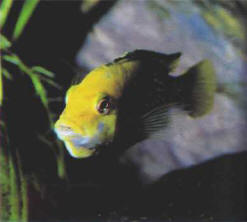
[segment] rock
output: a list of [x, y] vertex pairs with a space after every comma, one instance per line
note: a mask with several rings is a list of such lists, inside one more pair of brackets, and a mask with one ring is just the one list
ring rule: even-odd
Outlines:
[[140, 177], [144, 183], [150, 183], [155, 181], [165, 174], [173, 170], [192, 166], [220, 156], [226, 154], [240, 152], [246, 150], [246, 145], [247, 140], [244, 136], [244, 132], [246, 132], [246, 124], [243, 120], [245, 114], [239, 110], [232, 100], [222, 95], [217, 95], [215, 101], [214, 110], [203, 118], [193, 119], [183, 112], [178, 109], [171, 110], [171, 122], [162, 134], [165, 136], [156, 139], [148, 140], [142, 142], [127, 150], [122, 158], [122, 163], [134, 165], [137, 170]]
[[[222, 155], [239, 152], [247, 149], [245, 145], [246, 140], [243, 135], [247, 128], [244, 111], [246, 106], [243, 92], [246, 82], [245, 71], [242, 67], [247, 67], [247, 63], [244, 59], [245, 55], [241, 49], [244, 45], [243, 37], [244, 31], [239, 21], [232, 15], [228, 9], [217, 3], [214, 7], [210, 2], [208, 8], [202, 3], [186, 2], [186, 5], [178, 1], [161, 1], [155, 0], [141, 1], [121, 0], [114, 7], [94, 28], [87, 38], [86, 42], [80, 50], [77, 57], [77, 63], [81, 66], [87, 67], [89, 70], [103, 63], [108, 63], [125, 52], [137, 49], [147, 49], [166, 53], [183, 52], [179, 67], [173, 74], [180, 73], [206, 57], [211, 60], [214, 64], [217, 75], [218, 83], [221, 87], [220, 94], [216, 95], [214, 110], [208, 115], [199, 119], [192, 119], [185, 114], [178, 110], [172, 110], [172, 124], [165, 130], [163, 139], [151, 140], [144, 141], [129, 149], [121, 158], [122, 162], [134, 165], [144, 183], [149, 183], [155, 181], [163, 175], [173, 170], [191, 166]], [[225, 31], [229, 20], [233, 21], [234, 27], [231, 27], [233, 32]], [[209, 20], [216, 13], [215, 20]]]

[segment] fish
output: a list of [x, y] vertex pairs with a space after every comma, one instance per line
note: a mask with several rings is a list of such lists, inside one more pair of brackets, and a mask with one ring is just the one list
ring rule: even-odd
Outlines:
[[70, 155], [75, 158], [86, 158], [97, 154], [110, 147], [115, 150], [123, 150], [143, 140], [157, 136], [169, 123], [169, 113], [168, 111], [170, 107], [179, 107], [185, 111], [191, 118], [198, 118], [210, 112], [214, 103], [214, 96], [216, 88], [216, 77], [213, 65], [211, 61], [207, 59], [203, 60], [191, 67], [183, 73], [175, 76], [170, 74], [177, 68], [182, 53], [178, 52], [170, 54], [166, 54], [142, 49], [138, 49], [131, 52], [128, 52], [109, 63], [100, 66], [92, 70], [80, 81], [69, 88], [66, 93], [65, 98], [65, 107], [55, 124], [54, 129], [59, 139], [63, 141]]

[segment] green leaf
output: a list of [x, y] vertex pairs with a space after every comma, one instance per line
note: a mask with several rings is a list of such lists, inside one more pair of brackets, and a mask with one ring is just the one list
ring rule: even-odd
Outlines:
[[31, 75], [30, 76], [31, 80], [33, 84], [35, 91], [40, 98], [43, 105], [47, 108], [48, 106], [48, 101], [45, 88], [44, 87], [37, 75], [33, 74]]
[[101, 0], [86, 0], [82, 1], [81, 9], [83, 13], [87, 13], [97, 5], [100, 1]]
[[0, 120], [0, 126], [4, 128], [5, 126], [5, 124], [3, 120]]
[[38, 134], [38, 139], [47, 145], [47, 146], [52, 147], [54, 146], [52, 142], [44, 136], [40, 134]]
[[231, 39], [231, 40], [236, 38], [241, 40], [244, 39], [245, 35], [245, 30], [242, 24], [239, 19], [235, 16], [228, 10], [218, 6], [217, 6], [212, 9], [214, 10], [207, 10], [203, 11], [202, 15], [205, 20], [214, 30], [215, 31], [219, 33], [221, 32], [227, 37]]
[[11, 74], [9, 73], [7, 69], [3, 68], [2, 67], [2, 72], [4, 77], [10, 80], [13, 80], [13, 78]]
[[25, 26], [28, 21], [28, 20], [31, 16], [35, 8], [39, 2], [39, 0], [26, 0], [24, 3], [15, 27], [13, 35], [13, 38], [16, 39], [19, 37], [23, 30]]
[[32, 71], [37, 72], [44, 75], [49, 77], [54, 78], [55, 74], [48, 70], [40, 66], [34, 66], [33, 68], [32, 66]]
[[170, 17], [170, 13], [169, 10], [160, 4], [158, 2], [149, 0], [148, 2], [147, 0], [147, 4], [149, 8], [149, 9], [153, 11], [159, 19], [169, 18]]
[[30, 78], [33, 84], [33, 86], [37, 95], [40, 97], [42, 104], [46, 107], [44, 108], [48, 108], [48, 99], [46, 93], [46, 91], [38, 75], [34, 72], [22, 62], [19, 58], [19, 57], [14, 54], [12, 55], [7, 55], [3, 56], [3, 59], [14, 64], [18, 66], [20, 70], [27, 74]]
[[13, 2], [13, 0], [2, 0], [2, 3], [0, 7], [0, 29], [2, 29], [6, 21], [7, 17], [8, 14]]
[[3, 76], [2, 71], [0, 71], [0, 106], [2, 106], [3, 98], [3, 80], [2, 76], [2, 74]]
[[40, 78], [44, 81], [48, 83], [50, 85], [60, 90], [62, 89], [62, 87], [54, 81], [50, 79], [45, 78], [41, 76]]
[[12, 156], [10, 156], [9, 163], [9, 178], [10, 188], [9, 193], [10, 209], [10, 213], [9, 220], [12, 221], [19, 221], [20, 204], [17, 181], [18, 179], [14, 161], [13, 160]]
[[59, 177], [59, 178], [63, 179], [67, 179], [67, 174], [65, 164], [65, 153], [64, 153], [65, 151], [64, 146], [62, 142], [58, 140], [56, 140], [56, 144], [58, 149], [57, 160], [57, 173]]
[[11, 42], [9, 42], [7, 38], [1, 34], [0, 35], [0, 49], [5, 49], [10, 47], [11, 46]]
[[9, 177], [9, 171], [8, 156], [6, 150], [1, 145], [0, 154], [0, 183], [1, 191], [0, 195], [1, 201], [0, 199], [1, 207], [1, 218], [2, 220], [6, 219], [5, 220], [9, 218], [9, 207], [10, 209], [9, 202], [9, 192], [10, 188]]
[[3, 56], [3, 58], [4, 60], [16, 65], [19, 65], [20, 64], [20, 60], [16, 55], [12, 54], [13, 55], [7, 55]]

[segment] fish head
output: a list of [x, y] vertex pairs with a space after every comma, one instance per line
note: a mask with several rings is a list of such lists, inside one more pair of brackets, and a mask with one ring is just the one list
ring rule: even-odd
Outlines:
[[121, 95], [124, 80], [122, 74], [113, 74], [114, 69], [106, 66], [102, 66], [97, 68], [91, 72], [78, 84], [70, 87], [66, 94], [65, 101], [66, 105], [61, 115], [55, 124], [55, 131], [58, 137], [63, 140], [68, 151], [74, 158], [84, 158], [93, 155], [96, 151], [112, 142], [115, 135], [117, 122], [118, 104], [118, 100]]

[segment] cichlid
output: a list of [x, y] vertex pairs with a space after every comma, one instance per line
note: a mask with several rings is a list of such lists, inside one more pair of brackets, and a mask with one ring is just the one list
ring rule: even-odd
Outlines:
[[170, 55], [144, 50], [134, 50], [136, 51], [130, 52], [108, 64], [102, 65], [88, 73], [83, 80], [77, 84], [71, 86], [67, 92], [65, 100], [66, 106], [55, 125], [55, 131], [58, 137], [63, 140], [68, 151], [74, 158], [83, 158], [91, 156], [97, 151], [114, 144], [116, 150], [120, 146], [128, 147], [146, 138], [152, 137], [168, 124], [169, 118], [166, 111], [172, 106], [178, 106], [187, 112], [192, 117], [199, 117], [209, 112], [213, 105], [216, 86], [215, 72], [213, 66], [209, 60], [204, 60], [189, 69], [184, 73], [177, 77], [169, 75], [177, 66], [181, 53], [170, 54]]

